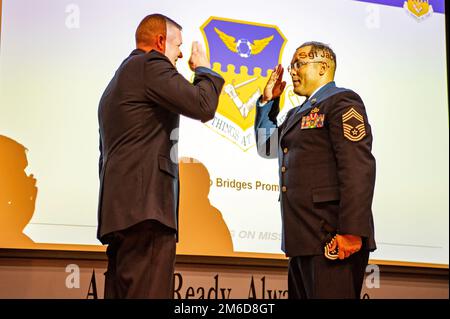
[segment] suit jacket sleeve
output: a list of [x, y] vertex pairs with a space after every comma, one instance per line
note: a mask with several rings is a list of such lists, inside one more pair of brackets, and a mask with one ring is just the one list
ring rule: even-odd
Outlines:
[[[336, 158], [340, 193], [340, 210], [338, 222], [338, 233], [358, 235], [364, 237], [368, 237], [371, 231], [372, 203], [375, 180], [375, 159], [371, 153], [372, 141], [372, 134], [363, 102], [357, 94], [351, 91], [346, 93], [337, 95], [337, 99], [329, 113], [329, 127], [330, 137]], [[356, 126], [360, 132], [359, 136], [357, 130], [353, 130]]]
[[219, 96], [224, 83], [224, 79], [204, 72], [196, 72], [193, 84], [186, 80], [175, 68], [166, 57], [155, 53], [146, 62], [145, 71], [146, 95], [153, 101], [172, 112], [205, 122], [213, 118], [217, 108]]

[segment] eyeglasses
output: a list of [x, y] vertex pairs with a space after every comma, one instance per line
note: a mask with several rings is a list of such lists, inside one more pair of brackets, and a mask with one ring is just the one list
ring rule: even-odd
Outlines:
[[291, 64], [287, 67], [288, 73], [292, 72], [291, 71], [291, 70], [296, 71], [301, 68], [301, 67], [310, 63], [323, 63], [328, 64], [324, 61], [311, 61], [305, 62], [299, 61], [295, 61], [295, 62]]

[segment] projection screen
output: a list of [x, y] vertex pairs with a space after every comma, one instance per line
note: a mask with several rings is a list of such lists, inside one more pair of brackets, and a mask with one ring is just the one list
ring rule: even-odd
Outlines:
[[[377, 162], [377, 173], [373, 210], [378, 250], [371, 255], [371, 260], [448, 265], [449, 159], [449, 131], [444, 1], [346, 0], [278, 1], [275, 7], [254, 0], [217, 2], [213, 1], [83, 0], [2, 0], [1, 6], [0, 87], [0, 148], [2, 170], [0, 214], [1, 223], [0, 248], [103, 250], [96, 238], [99, 178], [98, 173], [99, 142], [97, 112], [100, 96], [119, 65], [135, 47], [134, 33], [138, 24], [145, 15], [157, 12], [167, 15], [183, 26], [183, 58], [178, 63], [178, 69], [188, 80], [193, 77], [187, 63], [192, 41], [200, 41], [207, 51], [214, 69], [224, 77], [225, 84], [215, 118], [205, 124], [182, 117], [179, 131], [178, 156], [181, 162], [180, 235], [177, 254], [196, 255], [284, 258], [281, 249], [281, 223], [277, 161], [264, 159], [256, 155], [254, 130], [255, 102], [274, 66], [279, 63], [287, 68], [297, 47], [307, 41], [320, 41], [330, 45], [337, 54], [336, 85], [356, 91], [364, 100], [374, 137], [373, 152]], [[287, 111], [304, 100], [293, 93], [291, 80], [286, 72], [287, 87], [282, 98], [282, 107], [278, 120], [282, 122]], [[239, 43], [237, 52], [232, 52], [214, 29], [234, 37]], [[258, 54], [252, 54], [249, 49], [254, 40], [271, 37], [270, 43]], [[19, 168], [15, 174], [9, 166]]]

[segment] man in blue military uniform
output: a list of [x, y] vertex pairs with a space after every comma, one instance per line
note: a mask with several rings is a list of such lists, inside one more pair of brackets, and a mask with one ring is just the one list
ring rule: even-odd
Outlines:
[[258, 152], [262, 157], [279, 158], [280, 197], [283, 230], [282, 249], [289, 258], [288, 289], [290, 298], [359, 298], [370, 251], [375, 251], [374, 228], [371, 208], [375, 181], [375, 160], [371, 152], [372, 135], [363, 101], [354, 91], [337, 87], [333, 81], [336, 68], [336, 56], [331, 48], [321, 42], [306, 42], [297, 49], [288, 70], [292, 78], [294, 93], [307, 98], [305, 102], [289, 111], [284, 122], [278, 127], [276, 118], [279, 112], [279, 98], [287, 84], [282, 80], [283, 70], [280, 64], [274, 70], [257, 104], [255, 124]]

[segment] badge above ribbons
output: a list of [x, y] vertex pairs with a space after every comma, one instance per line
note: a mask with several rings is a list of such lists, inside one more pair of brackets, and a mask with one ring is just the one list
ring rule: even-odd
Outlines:
[[[231, 141], [245, 151], [255, 145], [254, 131], [253, 129], [256, 103], [264, 88], [273, 68], [281, 62], [282, 52], [287, 41], [277, 26], [215, 17], [210, 17], [200, 28], [204, 36], [209, 56], [213, 70], [222, 75], [225, 80], [225, 84], [219, 102], [215, 118], [206, 124], [210, 128]], [[280, 108], [284, 107], [284, 93], [280, 101]]]

